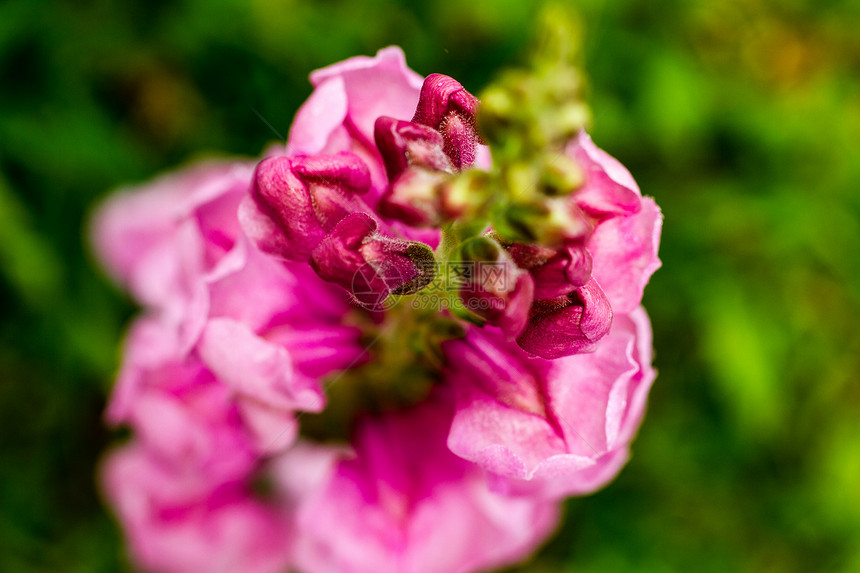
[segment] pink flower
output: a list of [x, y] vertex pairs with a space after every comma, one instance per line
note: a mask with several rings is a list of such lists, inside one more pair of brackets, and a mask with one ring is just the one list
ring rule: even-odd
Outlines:
[[[547, 243], [507, 240], [487, 225], [468, 225], [488, 207], [456, 184], [490, 165], [476, 128], [477, 99], [451, 78], [435, 74], [424, 80], [408, 69], [399, 48], [385, 48], [373, 58], [355, 58], [311, 74], [316, 90], [296, 116], [285, 154], [266, 157], [256, 166], [241, 161], [205, 162], [107, 200], [94, 219], [94, 246], [107, 271], [145, 307], [126, 339], [120, 373], [107, 413], [108, 422], [130, 426], [134, 440], [108, 457], [103, 474], [106, 496], [117, 511], [137, 563], [154, 571], [279, 571], [291, 566], [303, 572], [469, 572], [504, 566], [527, 557], [556, 527], [560, 498], [591, 492], [607, 484], [625, 463], [653, 379], [650, 324], [640, 304], [644, 287], [656, 267], [661, 215], [651, 198], [643, 198], [629, 173], [581, 132], [565, 150], [586, 176], [582, 187], [540, 205], [571, 224]], [[428, 289], [448, 277], [444, 264], [469, 263], [472, 270], [446, 286], [459, 309], [429, 304]], [[347, 441], [325, 441], [308, 428], [312, 416], [321, 428], [345, 427]], [[439, 244], [442, 225], [466, 235]]]

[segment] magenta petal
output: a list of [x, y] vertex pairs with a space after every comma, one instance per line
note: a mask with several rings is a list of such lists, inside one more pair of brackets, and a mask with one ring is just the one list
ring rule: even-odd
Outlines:
[[444, 151], [451, 159], [454, 166], [459, 169], [465, 169], [475, 164], [479, 137], [474, 124], [474, 116], [465, 116], [458, 113], [451, 113], [440, 127], [440, 131], [445, 141]]
[[206, 474], [186, 474], [164, 465], [137, 443], [110, 454], [101, 473], [104, 488], [128, 537], [131, 552], [138, 563], [147, 570], [169, 573], [186, 573], [193, 571], [224, 573], [239, 571], [250, 573], [278, 573], [287, 567], [291, 549], [289, 527], [284, 519], [255, 500], [237, 484], [220, 485], [212, 482], [207, 491], [188, 489], [189, 480], [206, 480]]
[[524, 330], [529, 318], [529, 312], [533, 299], [533, 282], [527, 273], [521, 273], [516, 279], [512, 279], [514, 283], [513, 287], [502, 294], [481, 289], [470, 292], [461, 290], [460, 295], [466, 307], [492, 325], [497, 326], [510, 338], [515, 338]]
[[[406, 412], [365, 420], [359, 425], [353, 456], [329, 457], [328, 467], [320, 467], [327, 459], [308, 448], [299, 448], [286, 455], [280, 467], [281, 482], [299, 496], [297, 567], [309, 573], [336, 571], [367, 573], [406, 571], [414, 573], [461, 573], [498, 568], [526, 557], [553, 527], [558, 516], [554, 504], [519, 496], [509, 497], [488, 492], [484, 475], [478, 468], [451, 454], [445, 446], [450, 406], [433, 401]], [[299, 475], [306, 466], [317, 477], [312, 481]]]
[[612, 321], [613, 311], [601, 288], [592, 280], [569, 295], [553, 301], [542, 301], [534, 306], [529, 323], [522, 335], [517, 339], [517, 343], [528, 352], [549, 359], [553, 359], [574, 354], [593, 351], [597, 342], [608, 333]]
[[294, 174], [309, 186], [315, 184], [325, 186], [325, 192], [317, 193], [310, 189], [315, 201], [314, 207], [322, 219], [328, 214], [328, 206], [318, 204], [319, 201], [329, 199], [331, 193], [325, 193], [330, 189], [340, 191], [342, 195], [363, 194], [370, 188], [370, 177], [367, 167], [362, 160], [352, 153], [343, 152], [333, 155], [318, 155], [297, 157], [292, 159], [292, 167]]
[[451, 77], [436, 73], [428, 76], [422, 85], [417, 107], [411, 121], [437, 129], [445, 121], [449, 114], [453, 112], [467, 116], [474, 116], [477, 112], [479, 101], [458, 82]]
[[444, 139], [435, 129], [419, 124], [381, 116], [376, 123], [375, 134], [376, 142], [385, 163], [389, 182], [389, 186], [380, 203], [380, 213], [416, 226], [430, 226], [438, 220], [440, 207], [437, 187], [454, 169], [444, 150]]
[[496, 323], [506, 335], [512, 338], [516, 337], [522, 332], [526, 325], [528, 320], [529, 312], [534, 296], [534, 283], [531, 277], [527, 273], [523, 273], [516, 279], [516, 283], [514, 288], [507, 298], [501, 318], [496, 319]]
[[586, 245], [593, 258], [592, 275], [601, 285], [615, 312], [620, 313], [628, 313], [640, 305], [644, 289], [650, 277], [661, 265], [658, 252], [662, 221], [662, 213], [651, 198], [643, 197], [641, 211], [637, 214], [625, 217], [616, 217], [600, 224]]
[[565, 277], [570, 284], [578, 286], [582, 286], [586, 284], [591, 277], [592, 267], [592, 259], [588, 250], [582, 247], [574, 246], [570, 246], [565, 249], [562, 257], [564, 261], [563, 268]]
[[575, 193], [574, 198], [577, 205], [586, 212], [600, 216], [628, 215], [638, 212], [640, 208], [640, 191], [629, 172], [615, 159], [595, 146], [588, 134], [583, 131], [569, 144], [566, 152], [576, 160], [584, 172], [586, 179], [585, 185]]
[[286, 410], [321, 410], [323, 405], [323, 396], [318, 384], [307, 384], [307, 378], [294, 376], [292, 360], [286, 349], [258, 336], [240, 322], [225, 318], [217, 318], [209, 320], [198, 345], [198, 351], [204, 362], [214, 374], [238, 395], [269, 406]]
[[361, 250], [362, 246], [375, 235], [379, 227], [378, 222], [370, 216], [362, 213], [356, 213], [347, 217], [339, 223], [320, 245], [313, 255], [311, 264], [315, 271], [325, 280], [340, 284], [349, 290], [356, 271], [367, 263]]
[[448, 441], [453, 452], [497, 474], [493, 486], [499, 491], [515, 494], [554, 498], [591, 492], [608, 482], [625, 462], [630, 441], [642, 418], [646, 397], [655, 375], [651, 367], [650, 326], [643, 310], [637, 309], [632, 315], [617, 317], [610, 332], [593, 353], [575, 355], [551, 361], [530, 357], [517, 347], [488, 331], [471, 330], [465, 341], [454, 341], [447, 344], [445, 353], [452, 365], [448, 380], [457, 392], [457, 406]]
[[[277, 255], [288, 260], [306, 260], [312, 250], [324, 236], [325, 232], [316, 216], [309, 191], [302, 181], [293, 173], [291, 160], [286, 157], [273, 157], [264, 160], [257, 166], [251, 195], [259, 212], [254, 221], [262, 216], [266, 219], [268, 234], [261, 236], [258, 232], [262, 225], [246, 226], [245, 230], [262, 251]], [[342, 216], [348, 214], [349, 210], [345, 206], [340, 209]]]

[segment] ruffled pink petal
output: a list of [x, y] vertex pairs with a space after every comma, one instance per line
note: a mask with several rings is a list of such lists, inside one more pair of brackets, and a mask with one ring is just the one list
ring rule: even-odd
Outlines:
[[[391, 46], [378, 51], [375, 57], [358, 56], [311, 73], [310, 78], [312, 84], [319, 89], [327, 82], [337, 78], [342, 79], [348, 105], [348, 119], [366, 140], [372, 142], [374, 123], [378, 117], [385, 115], [397, 119], [409, 120], [414, 113], [423, 81], [422, 77], [407, 67], [403, 52], [399, 47]], [[294, 123], [293, 130], [305, 126]]]
[[369, 167], [374, 189], [367, 199], [373, 204], [387, 184], [381, 157], [374, 144], [374, 123], [378, 117], [385, 116], [408, 121], [415, 110], [423, 78], [408, 68], [402, 50], [393, 46], [379, 51], [375, 57], [359, 56], [313, 72], [309, 78], [316, 89], [305, 105], [298, 111], [289, 135], [287, 149], [290, 154], [333, 153], [349, 150], [360, 156]]
[[128, 420], [135, 401], [142, 391], [144, 383], [143, 377], [146, 370], [155, 368], [160, 365], [176, 359], [178, 345], [175, 332], [168, 329], [160, 321], [144, 316], [136, 320], [130, 328], [123, 345], [123, 359], [114, 389], [105, 412], [105, 419], [109, 424], [117, 425]]
[[218, 272], [207, 276], [209, 299], [209, 318], [225, 317], [233, 319], [244, 324], [255, 332], [259, 332], [272, 322], [273, 318], [303, 302], [298, 294], [300, 279], [283, 263], [256, 250], [245, 238], [227, 256]]
[[597, 228], [587, 244], [593, 260], [592, 276], [600, 284], [608, 299], [614, 312], [618, 314], [629, 313], [640, 304], [644, 289], [650, 277], [661, 265], [658, 252], [662, 221], [661, 211], [650, 197], [643, 197], [641, 210], [633, 215], [613, 218], [603, 222]]
[[[512, 491], [531, 491], [552, 497], [588, 492], [606, 483], [623, 464], [629, 442], [643, 415], [645, 398], [655, 375], [651, 366], [650, 327], [643, 310], [637, 309], [631, 316], [617, 316], [612, 328], [594, 353], [577, 355], [551, 361], [528, 357], [520, 350], [498, 337], [493, 339], [483, 332], [471, 331], [465, 341], [450, 342], [446, 348], [452, 371], [448, 379], [457, 391], [457, 408], [447, 443], [453, 452], [501, 476], [495, 486], [504, 492], [503, 478], [513, 478]], [[533, 482], [527, 486], [517, 483], [524, 480]]]
[[206, 474], [211, 481], [226, 482], [242, 479], [252, 468], [256, 460], [256, 451], [253, 446], [251, 436], [241, 421], [239, 412], [228, 396], [224, 387], [212, 381], [203, 387], [179, 395], [154, 387], [150, 388], [139, 397], [130, 417], [131, 424], [142, 443], [161, 459], [177, 468], [184, 468]]
[[286, 454], [280, 465], [280, 481], [298, 489], [297, 566], [308, 573], [328, 571], [349, 572], [463, 573], [502, 566], [525, 558], [555, 525], [558, 509], [551, 503], [537, 502], [527, 497], [508, 497], [489, 492], [482, 472], [449, 453], [444, 445], [448, 420], [445, 405], [431, 404], [406, 412], [362, 422], [355, 445], [355, 457], [331, 457], [327, 469], [314, 465], [322, 483], [315, 489], [295, 477], [306, 464], [307, 448]]
[[446, 379], [456, 392], [457, 406], [447, 443], [452, 452], [493, 472], [523, 479], [531, 477], [534, 469], [549, 457], [565, 450], [564, 433], [555, 414], [548, 406], [545, 380], [552, 365], [550, 361], [532, 357], [498, 331], [486, 327], [482, 329], [470, 329], [465, 340], [445, 342], [444, 351], [450, 367]]
[[[148, 184], [126, 189], [114, 194], [95, 211], [92, 228], [92, 242], [99, 259], [116, 280], [126, 286], [139, 265], [146, 260], [152, 250], [171, 242], [180, 222], [192, 216], [201, 208], [225, 195], [239, 195], [245, 191], [250, 180], [252, 166], [246, 163], [232, 162], [227, 163], [205, 162], [193, 167], [165, 175]], [[220, 229], [227, 236], [239, 230], [235, 224]]]
[[574, 158], [584, 172], [586, 180], [584, 186], [573, 195], [575, 203], [586, 212], [600, 216], [628, 215], [638, 212], [640, 208], [640, 191], [632, 176], [622, 164], [595, 145], [587, 133], [581, 130], [577, 137], [568, 144], [567, 154]]
[[[286, 354], [284, 374], [289, 369], [292, 398], [284, 398], [276, 389], [283, 383], [276, 368], [270, 373], [272, 377], [264, 388], [275, 393], [265, 398], [257, 392], [251, 392], [260, 402], [258, 406], [241, 405], [248, 421], [264, 441], [268, 439], [270, 425], [287, 425], [293, 414], [284, 413], [284, 408], [318, 409], [325, 403], [319, 393], [319, 379], [329, 373], [362, 363], [365, 352], [359, 343], [361, 332], [357, 327], [344, 325], [344, 318], [351, 308], [347, 295], [339, 287], [323, 282], [307, 265], [278, 261], [259, 252], [246, 240], [242, 240], [223, 260], [218, 269], [207, 277], [210, 302], [208, 325], [240, 324], [241, 339], [250, 340], [272, 356]], [[220, 344], [201, 343], [202, 352], [223, 366], [223, 352], [233, 352], [227, 336]], [[224, 379], [228, 382], [246, 374], [240, 364], [238, 373]]]
[[214, 374], [240, 396], [272, 407], [291, 410], [299, 409], [319, 411], [324, 404], [322, 392], [317, 383], [307, 384], [308, 379], [294, 375], [292, 360], [286, 349], [257, 335], [244, 324], [228, 318], [215, 318], [210, 320], [206, 326], [197, 348], [202, 360]]
[[158, 348], [160, 335], [171, 331], [149, 319], [139, 322], [126, 346], [126, 355], [117, 389], [108, 409], [108, 420], [113, 424], [127, 423], [151, 452], [174, 467], [205, 472], [214, 480], [236, 479], [249, 471], [255, 460], [251, 439], [241, 420], [228, 388], [218, 381], [195, 359], [178, 357], [174, 347], [166, 351]]
[[245, 399], [239, 398], [238, 405], [242, 419], [252, 438], [255, 450], [262, 455], [266, 455], [284, 450], [294, 443], [298, 435], [299, 427], [298, 421], [293, 411], [268, 405], [249, 398]]
[[187, 573], [191, 571], [205, 571], [215, 573], [232, 573], [238, 571], [253, 573], [276, 573], [285, 569], [290, 555], [290, 532], [287, 522], [255, 500], [237, 486], [215, 487], [207, 492], [183, 489], [186, 477], [163, 465], [137, 443], [109, 455], [102, 472], [104, 488], [127, 535], [131, 553], [145, 569], [162, 573]]
[[530, 480], [513, 479], [495, 474], [491, 476], [489, 484], [490, 489], [505, 495], [529, 496], [545, 499], [563, 499], [567, 497], [591, 494], [604, 487], [614, 479], [629, 459], [629, 448], [624, 447], [607, 453], [594, 460], [584, 464], [573, 456], [557, 457], [543, 469], [541, 473]]
[[267, 339], [288, 349], [293, 358], [296, 372], [309, 378], [316, 379], [337, 371], [360, 366], [370, 359], [370, 355], [361, 344], [361, 330], [357, 327], [338, 324], [327, 325], [320, 322], [288, 322], [273, 328], [266, 333]]
[[359, 342], [362, 333], [357, 327], [344, 324], [344, 318], [352, 309], [348, 294], [338, 287], [321, 280], [308, 265], [278, 261], [253, 248], [247, 241], [241, 241], [224, 260], [221, 273], [209, 277], [210, 319], [227, 318], [242, 324], [262, 338], [286, 349], [290, 356], [295, 376], [307, 378], [300, 385], [316, 384], [318, 378], [334, 371], [358, 364], [364, 351]]
[[331, 77], [325, 81], [321, 81], [308, 99], [299, 109], [290, 130], [287, 146], [287, 154], [313, 154], [323, 152], [329, 143], [333, 133], [339, 129], [344, 129], [343, 125], [348, 113], [348, 101], [345, 83], [343, 77]]
[[240, 232], [236, 210], [243, 194], [247, 191], [252, 171], [249, 164], [236, 162], [224, 163], [209, 162], [165, 176], [148, 185], [119, 194], [107, 202], [96, 214], [93, 226], [94, 246], [110, 272], [131, 291], [134, 296], [176, 334], [176, 344], [182, 355], [190, 350], [202, 330], [210, 306], [204, 279], [217, 269], [235, 244]]
[[613, 443], [629, 443], [633, 438], [641, 423], [645, 413], [648, 395], [657, 373], [652, 366], [653, 357], [652, 328], [649, 318], [644, 308], [640, 306], [628, 315], [629, 320], [633, 323], [636, 333], [636, 344], [632, 350], [635, 361], [643, 367], [640, 372], [622, 391], [622, 387], [617, 388], [618, 394], [611, 397], [610, 403], [615, 406], [615, 413], [619, 415], [612, 418], [617, 421], [607, 427], [607, 433]]

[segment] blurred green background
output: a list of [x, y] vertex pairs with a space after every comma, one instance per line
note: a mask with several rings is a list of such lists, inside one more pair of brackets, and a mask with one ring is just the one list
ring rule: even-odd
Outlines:
[[[659, 375], [631, 462], [615, 482], [594, 496], [568, 501], [566, 521], [558, 536], [518, 572], [860, 571], [860, 138], [860, 2], [843, 0], [582, 0], [574, 4], [584, 23], [595, 141], [628, 166], [645, 193], [655, 197], [665, 213], [661, 268], [646, 291], [645, 303], [653, 318]], [[398, 43], [414, 70], [450, 74], [477, 93], [501, 67], [522, 61], [535, 8], [531, 3], [440, 0], [417, 3], [370, 0], [295, 2], [281, 0], [219, 1], [4, 0], [0, 8], [0, 571], [127, 571], [119, 533], [100, 501], [94, 483], [94, 465], [112, 437], [99, 418], [117, 365], [117, 341], [133, 309], [131, 302], [104, 281], [88, 256], [81, 230], [93, 201], [121, 183], [142, 180], [208, 151], [255, 155], [275, 136], [258, 114], [284, 135], [298, 106], [310, 94], [309, 70]]]

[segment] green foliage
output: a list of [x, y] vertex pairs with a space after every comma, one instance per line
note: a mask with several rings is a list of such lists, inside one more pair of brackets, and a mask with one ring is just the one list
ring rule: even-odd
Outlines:
[[[620, 159], [664, 209], [663, 267], [654, 277], [644, 300], [653, 320], [659, 375], [631, 462], [613, 484], [594, 496], [571, 500], [559, 535], [521, 572], [856, 571], [860, 565], [860, 392], [855, 380], [860, 367], [860, 106], [860, 45], [856, 33], [860, 7], [850, 0], [708, 0], [702, 1], [582, 0], [575, 3], [585, 40], [584, 55], [595, 142]], [[0, 373], [0, 570], [13, 572], [125, 570], [119, 534], [99, 501], [94, 476], [99, 455], [112, 440], [99, 417], [117, 364], [117, 347], [132, 306], [97, 273], [81, 235], [89, 208], [108, 190], [213, 151], [255, 156], [268, 141], [284, 135], [298, 106], [311, 92], [306, 73], [319, 66], [398, 43], [419, 73], [447, 72], [477, 94], [502, 66], [522, 63], [536, 6], [526, 2], [383, 2], [379, 0], [164, 2], [89, 0], [4, 0], [0, 10]]]

